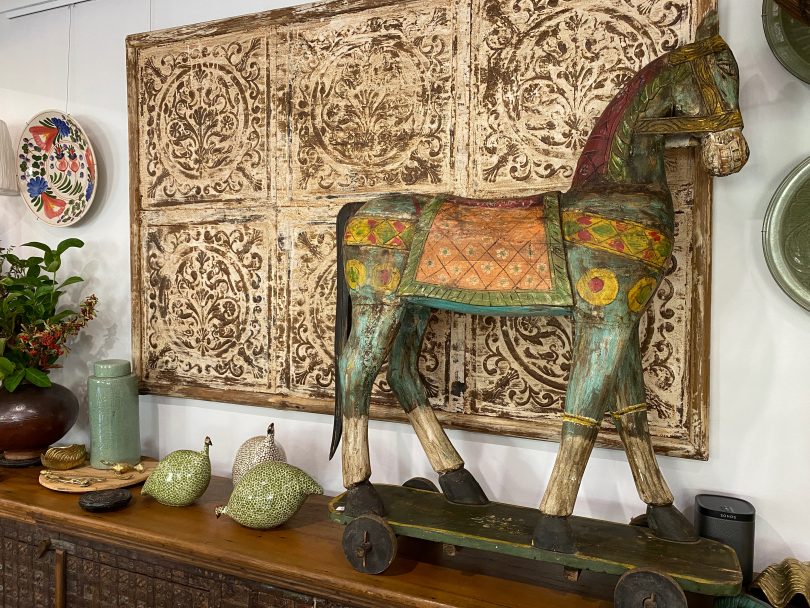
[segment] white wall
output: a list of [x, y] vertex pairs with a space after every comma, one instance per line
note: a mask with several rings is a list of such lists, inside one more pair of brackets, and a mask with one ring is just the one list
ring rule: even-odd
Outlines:
[[[719, 0], [724, 35], [734, 50], [741, 69], [742, 107], [752, 155], [742, 174], [717, 180], [714, 210], [710, 461], [699, 462], [663, 457], [659, 459], [679, 505], [690, 513], [693, 496], [700, 492], [726, 493], [748, 499], [758, 508], [756, 568], [790, 555], [810, 560], [810, 522], [803, 510], [810, 500], [809, 465], [810, 401], [806, 383], [810, 356], [810, 316], [784, 296], [770, 277], [761, 251], [760, 230], [768, 201], [785, 174], [810, 152], [810, 87], [787, 74], [770, 53], [761, 28], [759, 0]], [[290, 0], [228, 0], [99, 0], [66, 8], [9, 21], [0, 17], [0, 113], [16, 141], [26, 121], [43, 108], [65, 108], [79, 120], [95, 144], [100, 167], [99, 191], [92, 210], [78, 226], [58, 229], [37, 222], [19, 198], [0, 197], [0, 243], [7, 245], [32, 240], [54, 242], [72, 235], [86, 240], [85, 250], [68, 258], [68, 271], [81, 274], [100, 298], [100, 314], [53, 377], [85, 397], [84, 383], [93, 359], [130, 356], [127, 118], [124, 36], [151, 28], [163, 28], [275, 8]], [[332, 419], [326, 416], [180, 399], [141, 397], [142, 437], [145, 453], [157, 456], [179, 448], [200, 448], [206, 433], [213, 438], [212, 459], [215, 474], [229, 475], [232, 456], [244, 438], [261, 433], [270, 418], [277, 422], [277, 436], [293, 462], [314, 474], [330, 493], [341, 491], [339, 463], [327, 461]], [[449, 435], [492, 498], [533, 506], [539, 502], [552, 465], [557, 444], [453, 431]], [[576, 510], [577, 514], [624, 521], [642, 511], [622, 452], [596, 449], [586, 473]], [[433, 476], [411, 429], [397, 423], [371, 422], [371, 442], [375, 481], [397, 483], [416, 475]], [[66, 440], [88, 441], [86, 410]]]

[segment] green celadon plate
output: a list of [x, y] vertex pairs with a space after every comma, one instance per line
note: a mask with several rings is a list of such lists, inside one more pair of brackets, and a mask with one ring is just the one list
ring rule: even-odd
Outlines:
[[764, 0], [762, 10], [763, 26], [768, 43], [772, 51], [781, 64], [791, 73], [805, 82], [810, 83], [810, 27], [793, 18], [773, 0]]
[[766, 214], [763, 227], [763, 245], [765, 257], [770, 271], [776, 281], [785, 293], [804, 308], [810, 311], [810, 157], [797, 166], [784, 180], [776, 191], [771, 201]]

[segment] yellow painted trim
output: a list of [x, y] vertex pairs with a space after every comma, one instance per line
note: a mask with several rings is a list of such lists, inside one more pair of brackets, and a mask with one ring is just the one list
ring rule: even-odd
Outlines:
[[588, 417], [571, 414], [563, 414], [563, 422], [569, 422], [583, 426], [590, 427], [595, 427], [599, 424], [597, 420]]
[[646, 402], [628, 406], [626, 407], [611, 413], [612, 417], [617, 420], [624, 415], [641, 411], [646, 411], [648, 408]]

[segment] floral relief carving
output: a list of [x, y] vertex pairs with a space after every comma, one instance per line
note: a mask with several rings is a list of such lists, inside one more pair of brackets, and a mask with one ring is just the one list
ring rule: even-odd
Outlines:
[[[596, 117], [633, 72], [658, 55], [690, 39], [701, 14], [714, 0], [468, 0], [407, 0], [395, 6], [363, 1], [339, 7], [326, 17], [322, 6], [295, 9], [278, 19], [270, 13], [253, 21], [223, 22], [146, 35], [129, 49], [134, 158], [139, 166], [133, 206], [133, 255], [138, 261], [134, 321], [141, 379], [151, 392], [332, 412], [335, 386], [336, 215], [343, 204], [394, 191], [502, 198], [568, 188], [577, 158]], [[571, 326], [567, 318], [469, 316], [433, 311], [418, 364], [432, 405], [454, 427], [546, 437], [556, 436], [571, 363]], [[640, 328], [652, 434], [666, 453], [702, 457], [706, 455], [705, 401], [699, 388], [706, 372], [694, 344], [702, 339], [706, 288], [694, 248], [709, 242], [705, 209], [710, 197], [698, 184], [691, 151], [666, 159], [677, 212], [673, 259]], [[386, 381], [384, 365], [373, 387], [374, 415], [389, 417], [401, 411]], [[615, 446], [615, 433], [602, 435]]]
[[185, 383], [226, 384], [236, 380], [242, 385], [265, 386], [268, 380], [268, 289], [267, 230], [252, 223], [219, 224], [149, 225], [145, 238], [145, 254], [146, 374], [158, 381], [170, 381], [182, 376]]
[[472, 177], [474, 192], [513, 190], [568, 188], [580, 152], [597, 117], [619, 89], [635, 72], [651, 60], [690, 38], [690, 1], [658, 2], [647, 0], [596, 2], [578, 0], [474, 0], [473, 38], [482, 44], [473, 44]]
[[454, 17], [450, 6], [409, 3], [393, 14], [390, 10], [366, 11], [324, 23], [309, 23], [291, 27], [289, 31], [290, 59], [288, 79], [292, 88], [290, 101], [292, 192], [312, 194], [347, 191], [382, 191], [400, 187], [424, 189], [452, 180], [453, 80], [455, 76], [454, 45]]
[[284, 377], [282, 383], [291, 393], [306, 396], [331, 398], [334, 394], [335, 370], [334, 345], [334, 333], [336, 309], [336, 241], [334, 223], [313, 221], [300, 225], [290, 218], [280, 240], [283, 256], [282, 266], [286, 319], [281, 322], [286, 325], [287, 341], [285, 348], [285, 359], [279, 368]]
[[141, 145], [142, 195], [149, 201], [174, 203], [193, 200], [240, 198], [263, 196], [267, 189], [265, 117], [266, 43], [263, 38], [245, 36], [213, 39], [201, 44], [153, 49], [143, 54], [139, 68], [141, 76], [141, 128], [145, 136]]

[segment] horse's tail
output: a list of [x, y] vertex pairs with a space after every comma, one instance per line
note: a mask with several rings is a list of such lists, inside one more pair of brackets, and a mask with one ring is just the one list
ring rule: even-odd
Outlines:
[[331, 460], [336, 452], [341, 440], [343, 427], [343, 400], [342, 379], [339, 367], [339, 361], [351, 329], [351, 302], [345, 281], [344, 268], [344, 257], [342, 243], [347, 224], [363, 203], [350, 203], [342, 207], [338, 214], [336, 222], [337, 248], [337, 264], [336, 315], [334, 345], [335, 351], [335, 406], [332, 439], [329, 458]]

